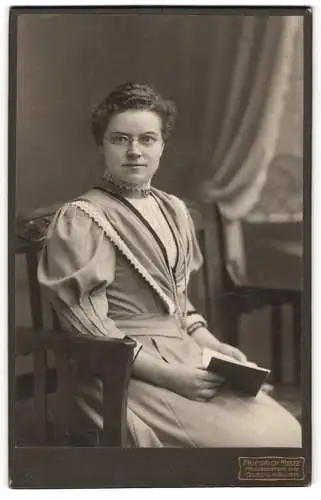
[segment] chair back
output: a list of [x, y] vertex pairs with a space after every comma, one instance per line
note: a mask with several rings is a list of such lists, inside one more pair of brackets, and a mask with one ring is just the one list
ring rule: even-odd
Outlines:
[[37, 278], [38, 255], [41, 247], [41, 243], [39, 238], [40, 230], [32, 220], [26, 221], [21, 219], [17, 221], [16, 230], [15, 256], [24, 256], [26, 267], [32, 326], [33, 329], [17, 327], [15, 333], [15, 352], [16, 356], [24, 356], [33, 353], [33, 375], [22, 375], [17, 377], [16, 382], [16, 400], [26, 399], [32, 396], [34, 404], [34, 418], [36, 438], [38, 443], [47, 442], [49, 430], [47, 418], [47, 393], [56, 390], [57, 383], [56, 376], [56, 371], [48, 369], [48, 353], [46, 347], [38, 348], [36, 334], [44, 328], [44, 320], [43, 303], [39, 284]]
[[[33, 374], [21, 375], [16, 378], [16, 401], [32, 398], [33, 402], [33, 418], [35, 439], [38, 444], [47, 444], [52, 441], [56, 443], [63, 442], [70, 430], [69, 425], [72, 408], [72, 380], [68, 355], [65, 349], [58, 346], [54, 341], [55, 333], [62, 333], [58, 317], [55, 310], [44, 300], [37, 277], [37, 271], [39, 255], [43, 245], [45, 234], [53, 215], [60, 206], [56, 204], [37, 210], [27, 217], [18, 218], [16, 225], [16, 237], [15, 254], [24, 257], [26, 266], [28, 287], [28, 294], [30, 307], [32, 328], [17, 327], [15, 334], [15, 356], [33, 355]], [[51, 392], [56, 394], [55, 415], [49, 417], [48, 396]], [[49, 331], [45, 331], [44, 318], [49, 308], [51, 322]], [[48, 360], [50, 353], [54, 355], [54, 367], [49, 367]], [[50, 417], [54, 421], [49, 421]]]
[[197, 310], [201, 312], [207, 319], [210, 331], [211, 331], [220, 338], [225, 332], [223, 308], [224, 293], [227, 283], [227, 275], [224, 263], [224, 247], [221, 218], [218, 210], [215, 205], [204, 205], [188, 202], [186, 202], [193, 220], [199, 245], [203, 256], [203, 265], [199, 272], [192, 276], [190, 286], [189, 294], [192, 302]]

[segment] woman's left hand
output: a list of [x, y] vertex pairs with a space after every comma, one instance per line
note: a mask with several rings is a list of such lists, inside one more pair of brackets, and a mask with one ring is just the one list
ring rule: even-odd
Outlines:
[[245, 354], [237, 348], [228, 344], [222, 342], [218, 350], [223, 354], [227, 356], [229, 356], [240, 362], [247, 362], [247, 358]]

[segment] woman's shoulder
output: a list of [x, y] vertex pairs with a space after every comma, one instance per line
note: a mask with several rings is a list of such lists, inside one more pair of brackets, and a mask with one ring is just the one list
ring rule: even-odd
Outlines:
[[157, 190], [156, 192], [163, 201], [167, 202], [167, 206], [169, 206], [173, 216], [178, 220], [178, 225], [183, 227], [186, 230], [193, 235], [198, 224], [199, 216], [199, 212], [195, 208], [195, 204], [188, 200], [184, 200], [177, 196], [163, 191]]
[[54, 234], [64, 239], [73, 239], [84, 238], [91, 234], [94, 236], [100, 228], [95, 223], [93, 217], [89, 216], [95, 211], [99, 211], [98, 207], [93, 206], [90, 200], [85, 198], [85, 196], [80, 196], [65, 202], [60, 206], [53, 216], [52, 220], [47, 232], [47, 238], [50, 238]]
[[161, 198], [166, 200], [167, 202], [171, 204], [173, 208], [182, 213], [186, 214], [188, 213], [188, 209], [186, 204], [184, 200], [176, 195], [163, 191], [159, 189], [154, 188], [154, 192]]

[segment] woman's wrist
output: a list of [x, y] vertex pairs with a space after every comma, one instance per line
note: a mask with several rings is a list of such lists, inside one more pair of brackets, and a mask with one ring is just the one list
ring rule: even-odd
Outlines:
[[162, 368], [160, 376], [159, 385], [164, 388], [173, 391], [175, 390], [175, 383], [177, 371], [178, 366], [174, 364], [168, 364], [164, 363], [164, 365]]
[[155, 358], [147, 353], [142, 349], [138, 354], [133, 364], [133, 375], [134, 377], [168, 389], [172, 389], [173, 381], [175, 378], [175, 373], [174, 366], [176, 365], [169, 364], [162, 360]]

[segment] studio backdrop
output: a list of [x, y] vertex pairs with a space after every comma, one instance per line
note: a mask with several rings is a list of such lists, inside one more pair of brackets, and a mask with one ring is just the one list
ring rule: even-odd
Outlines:
[[[141, 13], [71, 14], [20, 15], [18, 26], [17, 99], [17, 210], [25, 211], [79, 194], [101, 176], [102, 164], [90, 133], [91, 109], [116, 85], [129, 80], [152, 83], [163, 95], [177, 102], [178, 117], [176, 130], [168, 145], [156, 182], [156, 186], [185, 197], [219, 202], [222, 210], [227, 217], [235, 219], [245, 215], [253, 206], [265, 181], [268, 166], [276, 151], [291, 72], [293, 68], [300, 18], [262, 15], [250, 16], [239, 15], [149, 14]], [[298, 136], [292, 144], [301, 143]]]

